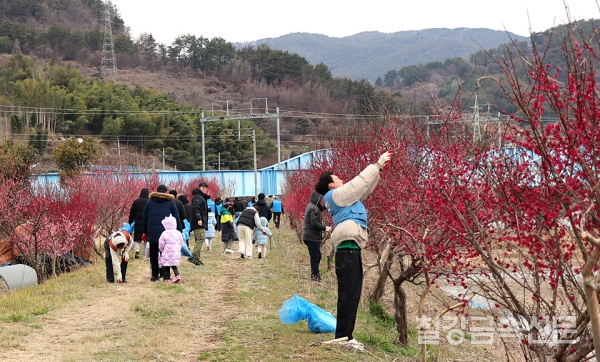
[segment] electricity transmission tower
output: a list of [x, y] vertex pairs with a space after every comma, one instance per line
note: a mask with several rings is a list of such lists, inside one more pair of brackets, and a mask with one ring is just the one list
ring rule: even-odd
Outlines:
[[107, 76], [114, 81], [118, 80], [117, 79], [117, 71], [116, 58], [114, 48], [114, 44], [112, 39], [111, 12], [112, 4], [110, 0], [106, 0], [105, 5], [104, 20], [105, 24], [104, 33], [103, 50], [101, 68], [101, 74], [103, 79], [107, 81]]

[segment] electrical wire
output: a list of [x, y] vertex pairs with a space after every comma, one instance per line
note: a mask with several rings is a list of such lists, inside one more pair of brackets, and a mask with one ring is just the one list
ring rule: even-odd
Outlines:
[[[171, 115], [188, 114], [201, 116], [202, 112], [208, 112], [204, 109], [172, 110], [127, 110], [105, 109], [89, 109], [85, 110], [79, 109], [44, 107], [37, 107], [6, 105], [0, 105], [0, 112], [4, 110], [10, 112], [27, 110], [33, 113], [42, 113], [54, 115], [120, 115], [143, 114], [156, 115]], [[363, 120], [382, 117], [384, 115], [367, 115], [343, 113], [310, 112], [304, 111], [284, 110], [280, 110], [279, 116], [290, 118], [303, 118], [307, 116], [319, 119], [330, 118], [359, 119]], [[251, 113], [230, 113], [227, 117], [231, 118], [237, 116], [245, 116]], [[219, 115], [208, 117], [204, 118], [223, 117], [225, 115]], [[257, 116], [262, 113], [252, 113], [253, 116]], [[267, 116], [265, 112], [265, 118], [272, 118]], [[415, 116], [418, 117], [428, 117], [426, 116]], [[222, 113], [226, 111], [219, 111]]]

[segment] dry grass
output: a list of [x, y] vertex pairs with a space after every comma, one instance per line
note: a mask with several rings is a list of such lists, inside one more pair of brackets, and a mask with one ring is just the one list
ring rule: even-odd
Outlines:
[[[290, 325], [280, 325], [278, 313], [283, 301], [297, 294], [335, 314], [336, 296], [336, 279], [334, 274], [324, 273], [323, 283], [310, 282], [308, 252], [288, 228], [273, 229], [278, 246], [264, 259], [240, 260], [238, 254], [226, 255], [221, 252], [221, 243], [216, 240], [213, 252], [203, 251], [204, 266], [195, 266], [182, 259], [181, 271], [182, 283], [178, 285], [167, 285], [161, 282], [151, 283], [147, 259], [131, 260], [127, 284], [109, 284], [105, 282], [103, 262], [37, 286], [19, 290], [0, 296], [0, 361], [270, 361], [293, 360], [317, 361], [330, 360], [359, 361], [420, 361], [414, 326], [410, 330], [411, 342], [410, 348], [402, 348], [393, 343], [396, 333], [393, 325], [370, 315], [366, 306], [360, 307], [355, 337], [365, 343], [366, 352], [349, 351], [334, 345], [310, 347], [313, 342], [333, 339], [333, 334], [318, 335], [310, 332], [305, 321]], [[429, 361], [492, 361], [502, 359], [500, 346], [451, 346], [447, 345], [429, 347]], [[414, 321], [419, 288], [407, 287], [410, 319]], [[389, 292], [384, 299], [389, 311], [392, 296]], [[442, 306], [428, 304], [428, 310], [434, 311]]]

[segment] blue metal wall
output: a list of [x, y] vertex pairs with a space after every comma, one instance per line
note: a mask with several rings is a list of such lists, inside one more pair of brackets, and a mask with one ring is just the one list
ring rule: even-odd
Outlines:
[[[233, 186], [233, 191], [231, 196], [249, 196], [256, 195], [261, 192], [267, 195], [278, 195], [282, 193], [285, 180], [284, 172], [294, 171], [308, 168], [319, 157], [327, 157], [327, 150], [317, 150], [291, 158], [281, 163], [280, 166], [276, 164], [269, 167], [257, 170], [257, 190], [254, 189], [254, 174], [253, 170], [190, 171], [168, 171], [156, 170], [160, 182], [166, 185], [179, 181], [184, 182], [191, 180], [200, 178], [211, 179], [215, 178], [219, 183], [223, 187]], [[59, 185], [59, 175], [55, 173], [53, 174], [41, 174], [32, 182], [35, 184], [43, 184], [48, 183]], [[132, 177], [147, 177], [152, 172], [131, 172]]]

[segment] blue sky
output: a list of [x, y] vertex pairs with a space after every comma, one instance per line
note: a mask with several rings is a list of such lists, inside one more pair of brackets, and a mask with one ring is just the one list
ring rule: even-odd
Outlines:
[[[559, 25], [567, 22], [564, 0], [504, 0], [500, 1], [484, 0], [343, 0], [304, 0], [300, 1], [264, 0], [223, 0], [219, 1], [193, 0], [112, 0], [119, 10], [122, 17], [131, 30], [132, 37], [137, 38], [140, 33], [152, 33], [157, 41], [169, 44], [179, 35], [189, 34], [211, 38], [219, 36], [231, 42], [249, 41], [278, 36], [296, 32], [304, 32], [322, 34], [333, 37], [344, 37], [367, 31], [392, 32], [433, 28], [485, 28], [510, 31], [519, 35], [528, 35], [530, 30], [543, 31], [555, 24]], [[600, 12], [595, 0], [565, 0], [573, 20], [600, 18]]]

